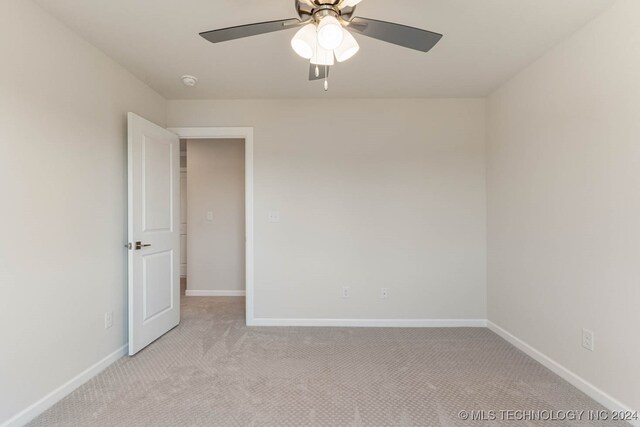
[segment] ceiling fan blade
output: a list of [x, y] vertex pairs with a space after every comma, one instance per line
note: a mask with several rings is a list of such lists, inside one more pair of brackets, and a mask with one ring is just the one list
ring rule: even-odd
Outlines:
[[287, 19], [238, 26], [215, 30], [200, 33], [201, 36], [212, 43], [218, 43], [262, 34], [284, 30], [297, 27], [303, 24], [303, 22], [297, 19]]
[[342, 0], [339, 5], [339, 7], [343, 8], [350, 7], [354, 7], [359, 4], [362, 0]]
[[416, 28], [394, 23], [359, 17], [355, 17], [350, 22], [348, 28], [354, 32], [390, 43], [401, 46], [420, 51], [427, 52], [436, 45], [443, 36], [440, 34]]
[[[329, 66], [319, 65], [317, 66], [319, 72], [317, 76], [316, 75], [316, 64], [311, 64], [309, 70], [309, 79], [310, 81], [326, 79], [324, 78], [329, 76], [330, 67]], [[325, 73], [326, 70], [326, 75]]]

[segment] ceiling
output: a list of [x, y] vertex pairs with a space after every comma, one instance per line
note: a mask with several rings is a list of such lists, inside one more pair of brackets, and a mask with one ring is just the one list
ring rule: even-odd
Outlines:
[[[329, 92], [324, 93], [321, 82], [308, 82], [308, 62], [295, 54], [288, 43], [296, 30], [290, 30], [214, 45], [199, 37], [198, 32], [230, 26], [294, 17], [294, 0], [114, 0], [98, 1], [76, 0], [33, 0], [168, 99], [255, 98], [366, 98], [481, 97], [487, 95], [558, 42], [574, 32], [614, 2], [609, 0], [364, 0], [358, 7], [356, 15], [400, 23], [441, 33], [445, 36], [432, 51], [426, 54], [394, 46], [355, 34], [362, 48], [355, 57], [332, 68]], [[185, 87], [179, 79], [184, 73], [199, 77], [199, 84], [193, 88]]]

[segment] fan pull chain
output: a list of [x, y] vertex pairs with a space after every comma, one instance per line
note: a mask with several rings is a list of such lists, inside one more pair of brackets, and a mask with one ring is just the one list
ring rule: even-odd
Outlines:
[[328, 83], [328, 72], [326, 64], [325, 66], [325, 73], [324, 86], [324, 90], [327, 91], [328, 91], [329, 86]]
[[320, 72], [319, 67], [320, 66], [316, 65], [315, 70], [315, 75], [317, 79], [320, 75]]

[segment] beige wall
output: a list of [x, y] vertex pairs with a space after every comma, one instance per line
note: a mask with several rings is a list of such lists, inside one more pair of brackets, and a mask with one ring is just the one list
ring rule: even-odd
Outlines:
[[[126, 112], [131, 110], [164, 126], [166, 104], [164, 99], [29, 1], [5, 0], [0, 3], [0, 190], [2, 199], [0, 217], [0, 424], [122, 346], [126, 339], [126, 252], [123, 246], [126, 239]], [[114, 311], [114, 326], [104, 330], [104, 313]]]
[[[187, 273], [188, 280], [187, 287], [188, 291], [243, 291], [245, 287], [245, 217], [244, 140], [195, 139], [187, 141], [188, 206]], [[206, 218], [209, 211], [213, 214], [211, 221]]]
[[[623, 403], [640, 410], [640, 212], [640, 76], [640, 1], [620, 0], [612, 8], [568, 40], [562, 43], [499, 90], [489, 99], [488, 204], [488, 311], [489, 319]], [[595, 352], [590, 352], [581, 348], [582, 327], [595, 332]]]
[[[287, 100], [253, 101], [172, 101], [168, 107], [168, 124], [173, 127], [192, 126], [254, 126], [255, 190], [255, 316], [260, 318], [363, 319], [465, 319], [485, 318], [485, 174], [484, 157], [485, 113], [483, 100]], [[280, 213], [280, 223], [268, 223], [268, 214], [272, 210]], [[341, 299], [342, 286], [351, 286], [351, 299]], [[389, 287], [389, 297], [386, 301], [379, 298], [381, 287]]]

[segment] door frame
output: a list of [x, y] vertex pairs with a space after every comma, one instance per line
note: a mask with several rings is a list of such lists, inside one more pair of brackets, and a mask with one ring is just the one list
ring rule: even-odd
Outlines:
[[181, 139], [244, 139], [245, 143], [245, 232], [246, 236], [245, 251], [245, 271], [246, 276], [245, 280], [246, 302], [246, 325], [252, 325], [254, 320], [254, 166], [253, 153], [254, 149], [253, 132], [253, 127], [174, 127], [166, 129], [177, 135]]

